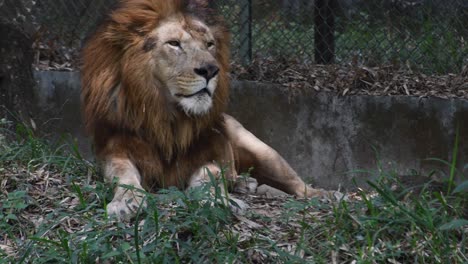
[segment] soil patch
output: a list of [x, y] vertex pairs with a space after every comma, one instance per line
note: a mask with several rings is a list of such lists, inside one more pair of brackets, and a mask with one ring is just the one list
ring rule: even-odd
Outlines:
[[283, 85], [294, 92], [311, 90], [331, 92], [341, 95], [373, 95], [377, 96], [388, 95], [403, 95], [423, 97], [456, 98], [468, 99], [468, 65], [464, 66], [460, 73], [456, 73], [444, 75], [430, 75], [413, 71], [411, 68], [402, 69], [402, 67], [393, 65], [370, 67], [354, 65], [309, 65], [291, 61], [262, 59], [254, 61], [251, 65], [245, 67], [237, 64], [232, 65], [232, 71], [233, 79], [267, 82]]

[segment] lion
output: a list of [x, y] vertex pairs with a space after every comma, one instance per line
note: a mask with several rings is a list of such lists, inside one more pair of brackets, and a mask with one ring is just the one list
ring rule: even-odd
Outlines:
[[[144, 205], [139, 189], [151, 191], [172, 186], [184, 189], [202, 185], [210, 181], [210, 176], [221, 177], [234, 181], [239, 173], [253, 168], [251, 175], [261, 184], [267, 184], [299, 197], [322, 196], [324, 192], [308, 186], [279, 154], [248, 131], [236, 120], [225, 113], [229, 94], [229, 48], [230, 36], [223, 20], [208, 7], [207, 1], [197, 0], [123, 0], [91, 37], [83, 49], [82, 82], [82, 108], [86, 129], [92, 139], [96, 156], [106, 182], [118, 182], [112, 201], [107, 206], [107, 213], [123, 220], [133, 217], [140, 205]], [[234, 201], [235, 207], [243, 207], [242, 201]]]

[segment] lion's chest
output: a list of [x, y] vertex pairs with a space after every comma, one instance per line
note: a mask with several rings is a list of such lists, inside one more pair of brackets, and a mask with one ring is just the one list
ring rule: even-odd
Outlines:
[[140, 152], [147, 154], [143, 156], [136, 156], [134, 160], [140, 172], [144, 186], [151, 190], [173, 186], [180, 188], [185, 188], [189, 180], [194, 173], [204, 166], [213, 162], [220, 163], [224, 163], [232, 158], [229, 152], [229, 143], [227, 139], [223, 134], [216, 130], [208, 130], [190, 144], [188, 148], [182, 152], [176, 152], [169, 158], [161, 154], [161, 150], [156, 147], [152, 147], [146, 146], [147, 150]]

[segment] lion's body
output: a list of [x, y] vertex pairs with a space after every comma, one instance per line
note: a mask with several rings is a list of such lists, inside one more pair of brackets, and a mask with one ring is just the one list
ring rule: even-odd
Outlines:
[[[175, 186], [182, 188], [195, 185], [207, 179], [203, 168], [209, 168], [212, 173], [219, 173], [214, 165], [228, 166], [227, 175], [235, 178], [237, 170], [247, 170], [252, 165], [259, 181], [271, 184], [290, 193], [300, 195], [313, 190], [306, 186], [284, 160], [274, 151], [247, 131], [231, 117], [223, 114], [228, 100], [229, 35], [221, 20], [212, 16], [202, 0], [191, 0], [187, 5], [181, 0], [124, 0], [87, 43], [84, 49], [82, 76], [82, 100], [84, 117], [87, 130], [93, 138], [97, 157], [102, 163], [105, 179], [110, 181], [115, 178], [121, 183], [151, 190], [162, 187]], [[118, 186], [113, 202], [107, 210], [114, 214], [129, 214], [131, 209], [127, 211], [129, 194]]]
[[125, 135], [111, 136], [112, 140], [107, 143], [97, 154], [100, 159], [105, 161], [106, 157], [115, 156], [128, 158], [133, 162], [140, 172], [142, 180], [142, 185], [149, 190], [174, 186], [181, 188], [186, 188], [190, 178], [195, 171], [203, 166], [210, 161], [227, 161], [229, 153], [225, 151], [228, 145], [228, 141], [226, 136], [217, 132], [208, 130], [203, 132], [200, 135], [186, 150], [182, 151], [178, 150], [170, 156], [163, 152], [158, 148], [156, 144], [152, 144], [143, 138], [134, 137]]

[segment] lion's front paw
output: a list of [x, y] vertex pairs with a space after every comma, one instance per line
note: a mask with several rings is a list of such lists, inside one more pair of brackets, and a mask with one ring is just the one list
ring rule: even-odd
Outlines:
[[331, 194], [328, 193], [330, 192], [323, 189], [311, 188], [313, 187], [307, 186], [307, 188], [305, 192], [304, 191], [304, 196], [309, 197], [307, 198], [317, 197], [321, 198], [322, 197], [327, 197]]
[[120, 220], [127, 221], [131, 220], [137, 213], [140, 206], [144, 208], [146, 207], [146, 203], [144, 200], [144, 195], [136, 190], [132, 191], [133, 190], [125, 190], [121, 193], [117, 192], [116, 193], [112, 201], [107, 206], [107, 213], [109, 217], [116, 217]]

